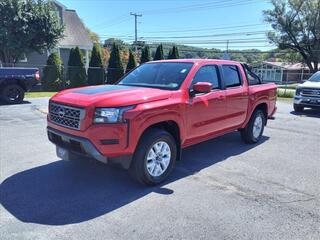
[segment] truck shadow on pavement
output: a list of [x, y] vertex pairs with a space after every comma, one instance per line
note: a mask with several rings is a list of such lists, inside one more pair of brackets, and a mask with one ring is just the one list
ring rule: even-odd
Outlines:
[[[175, 192], [165, 186], [168, 184], [191, 175], [218, 162], [223, 161], [230, 157], [241, 154], [258, 145], [249, 145], [242, 143], [238, 133], [232, 133], [188, 148], [183, 151], [182, 161], [178, 162], [175, 169], [168, 180], [159, 186], [153, 187], [145, 187], [134, 182], [125, 171], [107, 166], [93, 161], [65, 161], [59, 160], [48, 164], [23, 171], [9, 177], [0, 184], [0, 201], [4, 208], [20, 221], [48, 225], [63, 225], [77, 223], [92, 219], [108, 213], [145, 196], [153, 192], [160, 194], [172, 194]], [[270, 139], [264, 136], [260, 144]]]
[[298, 116], [303, 116], [316, 118], [320, 118], [320, 108], [316, 109], [304, 109], [304, 111], [302, 112], [298, 112], [292, 111], [291, 114]]

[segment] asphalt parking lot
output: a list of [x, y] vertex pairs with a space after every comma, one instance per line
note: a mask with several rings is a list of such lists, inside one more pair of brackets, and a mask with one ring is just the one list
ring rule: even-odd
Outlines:
[[127, 172], [104, 165], [94, 161], [62, 161], [56, 157], [54, 147], [46, 138], [46, 116], [40, 111], [46, 108], [47, 98], [29, 100], [22, 105], [0, 106], [0, 203], [1, 239], [69, 239], [243, 239], [320, 239], [320, 113], [310, 110], [302, 115], [293, 114], [290, 102], [278, 102], [278, 110], [275, 121], [269, 121], [261, 143], [254, 145], [246, 145], [241, 141], [238, 133], [233, 133], [183, 150], [182, 161], [178, 163], [169, 180], [160, 186], [150, 188], [141, 186], [132, 181]]

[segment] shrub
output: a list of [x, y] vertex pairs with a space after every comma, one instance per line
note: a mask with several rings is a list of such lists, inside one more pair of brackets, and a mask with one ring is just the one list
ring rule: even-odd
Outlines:
[[86, 77], [86, 72], [83, 61], [83, 56], [79, 48], [77, 46], [75, 49], [71, 49], [68, 64], [68, 83], [69, 87], [73, 88], [74, 87], [79, 87], [87, 85]]
[[161, 43], [157, 48], [156, 51], [154, 58], [154, 60], [163, 60], [164, 58], [163, 47]]
[[88, 85], [96, 85], [103, 84], [104, 82], [104, 69], [102, 64], [101, 51], [100, 47], [98, 44], [94, 44], [91, 55], [91, 58], [89, 63], [88, 76]]
[[47, 60], [47, 65], [44, 69], [43, 75], [44, 73], [44, 75], [41, 81], [42, 83], [43, 90], [48, 91], [58, 91], [62, 89], [63, 89], [62, 72], [62, 62], [58, 54], [56, 53], [51, 53]]
[[126, 69], [126, 73], [128, 73], [129, 72], [137, 66], [137, 63], [135, 57], [132, 52], [133, 51], [129, 50], [129, 58], [128, 63]]
[[141, 55], [140, 64], [144, 64], [143, 63], [151, 61], [151, 57], [150, 50], [149, 46], [145, 46], [142, 50]]
[[120, 55], [120, 51], [119, 46], [115, 43], [113, 43], [113, 45], [109, 61], [107, 76], [107, 83], [113, 84], [115, 83], [123, 76], [124, 72], [123, 65], [121, 61]]
[[172, 50], [169, 51], [168, 59], [179, 59], [179, 52], [177, 47], [175, 46], [173, 46]]

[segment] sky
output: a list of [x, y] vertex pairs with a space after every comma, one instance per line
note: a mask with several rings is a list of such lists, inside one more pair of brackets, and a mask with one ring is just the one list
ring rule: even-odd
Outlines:
[[138, 40], [145, 41], [148, 43], [173, 42], [188, 45], [226, 50], [228, 44], [228, 49], [253, 49], [268, 50], [273, 47], [268, 42], [266, 36], [266, 32], [271, 29], [270, 25], [263, 21], [263, 10], [272, 8], [268, 0], [226, 0], [222, 1], [214, 0], [205, 0], [201, 1], [193, 0], [164, 0], [160, 1], [152, 0], [73, 0], [57, 0], [68, 8], [76, 10], [79, 16], [87, 27], [99, 35], [102, 41], [113, 37], [121, 39], [129, 43], [134, 42], [134, 16], [129, 15], [132, 13], [142, 14], [142, 17], [138, 17]]

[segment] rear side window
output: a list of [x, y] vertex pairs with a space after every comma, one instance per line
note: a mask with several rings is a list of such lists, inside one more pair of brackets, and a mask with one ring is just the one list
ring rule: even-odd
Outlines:
[[213, 65], [208, 65], [200, 68], [193, 79], [192, 84], [192, 85], [198, 82], [208, 82], [212, 84], [212, 88], [215, 89], [216, 89], [220, 88], [219, 79], [217, 69], [217, 67]]
[[239, 73], [237, 66], [233, 65], [222, 65], [223, 77], [224, 82], [226, 87], [234, 87], [239, 86], [241, 85], [241, 81]]

